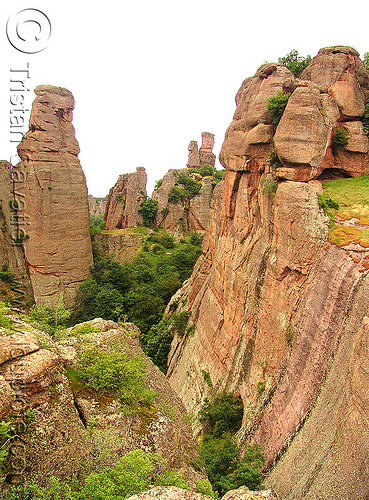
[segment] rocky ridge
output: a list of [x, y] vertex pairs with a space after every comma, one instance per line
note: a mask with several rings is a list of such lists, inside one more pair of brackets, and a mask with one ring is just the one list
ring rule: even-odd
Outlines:
[[[220, 156], [226, 171], [222, 195], [213, 204], [211, 221], [203, 243], [203, 252], [190, 279], [171, 301], [191, 313], [190, 322], [195, 327], [195, 334], [174, 338], [169, 359], [168, 378], [189, 411], [197, 413], [205, 397], [211, 397], [212, 391], [202, 374], [209, 373], [215, 390], [226, 389], [239, 393], [246, 411], [238, 437], [241, 445], [248, 443], [260, 444], [269, 468], [287, 450], [266, 482], [285, 498], [303, 499], [343, 497], [361, 499], [368, 495], [369, 469], [366, 465], [369, 399], [359, 385], [369, 386], [364, 370], [359, 368], [367, 345], [366, 323], [369, 307], [367, 291], [368, 277], [361, 264], [363, 248], [356, 248], [357, 256], [328, 243], [328, 219], [318, 203], [322, 178], [357, 176], [368, 173], [368, 141], [363, 128], [364, 103], [369, 91], [369, 77], [355, 50], [348, 47], [330, 47], [320, 51], [297, 80], [285, 66], [276, 63], [263, 66], [254, 76], [244, 81], [236, 97], [237, 108], [232, 122], [228, 128]], [[292, 93], [279, 124], [274, 126], [267, 108], [269, 98], [280, 91]], [[337, 149], [332, 148], [332, 139], [338, 127], [348, 131], [349, 141]], [[270, 164], [269, 153], [273, 148], [281, 163], [276, 169]], [[298, 463], [298, 481], [295, 475], [296, 459]]]

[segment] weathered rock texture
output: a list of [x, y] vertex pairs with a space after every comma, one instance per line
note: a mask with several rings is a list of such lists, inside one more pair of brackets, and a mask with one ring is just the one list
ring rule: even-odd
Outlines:
[[78, 157], [79, 147], [74, 135], [74, 129], [71, 122], [74, 99], [71, 93], [66, 89], [46, 85], [35, 88], [36, 97], [32, 108], [29, 126], [29, 130], [18, 147], [18, 152], [22, 162], [16, 167], [25, 184], [24, 193], [15, 196], [19, 206], [18, 211], [26, 216], [29, 222], [24, 247], [34, 296], [36, 303], [54, 307], [63, 303], [67, 308], [73, 304], [76, 289], [88, 276], [92, 258], [91, 242], [89, 232], [89, 217], [86, 182]]
[[103, 217], [105, 213], [106, 201], [106, 196], [105, 198], [95, 197], [92, 195], [88, 195], [89, 211], [92, 216], [96, 217], [102, 215]]
[[182, 197], [175, 203], [169, 203], [168, 198], [171, 188], [177, 184], [178, 176], [181, 172], [189, 173], [187, 169], [170, 170], [164, 175], [160, 187], [155, 189], [151, 197], [158, 201], [158, 209], [157, 224], [162, 227], [175, 234], [179, 235], [195, 231], [204, 232], [210, 224], [210, 207], [213, 194], [213, 179], [210, 177], [202, 177], [195, 173], [197, 180], [201, 182], [202, 186], [199, 192], [193, 198], [189, 199]]
[[[333, 155], [330, 145], [332, 132], [340, 119], [340, 126], [361, 130], [361, 114], [344, 108], [336, 100], [331, 86], [338, 81], [349, 82], [351, 100], [358, 96], [354, 109], [361, 109], [359, 101], [367, 92], [368, 76], [353, 49], [336, 47], [322, 50], [302, 75], [303, 80], [295, 80], [289, 70], [280, 65], [266, 65], [252, 78], [244, 81], [236, 97], [237, 109], [224, 141], [220, 158], [227, 170], [222, 195], [214, 200], [210, 225], [203, 242], [203, 252], [190, 279], [171, 301], [191, 312], [190, 321], [196, 333], [174, 338], [169, 359], [168, 379], [189, 411], [197, 414], [205, 398], [211, 397], [212, 391], [202, 374], [209, 373], [215, 390], [226, 389], [239, 393], [245, 408], [243, 423], [238, 435], [241, 447], [248, 442], [260, 444], [269, 468], [288, 449], [270, 477], [270, 485], [285, 498], [350, 498], [359, 500], [369, 495], [368, 436], [369, 397], [365, 358], [367, 347], [365, 320], [369, 310], [368, 276], [360, 263], [367, 249], [357, 246], [352, 253], [328, 243], [328, 219], [318, 205], [317, 193], [322, 189], [320, 180], [310, 180], [322, 175], [356, 175], [367, 172], [367, 151], [351, 153], [347, 147]], [[267, 98], [283, 89], [294, 90], [274, 136], [274, 146], [284, 165], [277, 173], [280, 177], [278, 185], [270, 170], [268, 155], [272, 147], [274, 130], [267, 112]], [[274, 181], [277, 189], [274, 197], [268, 188]], [[318, 108], [323, 101], [327, 114], [320, 113]]]
[[107, 230], [122, 229], [135, 226], [142, 224], [142, 217], [138, 212], [141, 202], [145, 200], [146, 196], [146, 186], [147, 178], [145, 169], [142, 167], [137, 167], [136, 172], [120, 175], [114, 187], [110, 189], [106, 202], [105, 213], [104, 218], [106, 222], [105, 229]]
[[187, 167], [198, 167], [207, 164], [209, 164], [214, 167], [216, 158], [212, 151], [214, 146], [214, 134], [207, 132], [202, 132], [202, 145], [199, 151], [197, 141], [191, 141], [188, 147], [189, 152], [188, 159]]
[[[184, 407], [169, 385], [164, 375], [144, 355], [138, 342], [139, 330], [132, 324], [119, 325], [113, 322], [97, 319], [84, 325], [85, 330], [92, 333], [81, 333], [79, 324], [72, 328], [66, 338], [56, 343], [47, 335], [16, 318], [15, 330], [0, 333], [0, 421], [10, 414], [21, 424], [21, 436], [8, 443], [8, 452], [22, 445], [23, 471], [25, 480], [34, 479], [43, 484], [53, 475], [60, 478], [75, 477], [114, 463], [120, 457], [131, 450], [140, 448], [147, 452], [159, 452], [167, 461], [167, 470], [175, 469], [184, 473], [192, 487], [198, 479], [204, 478], [204, 474], [193, 468], [192, 464], [200, 460], [188, 426], [182, 417]], [[128, 356], [140, 356], [146, 359], [146, 386], [157, 394], [153, 406], [141, 405], [136, 413], [129, 415], [122, 412], [120, 399], [112, 393], [102, 395], [88, 388], [74, 376], [69, 379], [67, 369], [72, 375], [80, 360], [80, 355], [86, 345], [91, 344], [104, 351], [108, 350], [112, 344], [120, 346]], [[8, 461], [4, 466], [9, 482], [16, 482], [18, 470], [12, 468], [12, 462]], [[34, 419], [28, 420], [26, 410], [36, 410]]]
[[128, 228], [127, 232], [107, 233], [96, 234], [93, 239], [98, 256], [106, 256], [110, 255], [116, 262], [123, 264], [133, 260], [145, 239], [145, 235], [130, 232]]
[[[147, 491], [128, 498], [127, 500], [156, 500], [154, 499], [163, 500], [211, 500], [212, 497], [207, 496], [197, 493], [195, 493], [171, 486], [172, 487], [154, 487]], [[274, 493], [270, 490], [260, 491], [251, 491], [244, 487], [238, 488], [240, 489], [230, 491], [225, 495], [223, 496], [221, 500], [261, 500], [265, 499], [274, 500], [278, 500]]]
[[14, 303], [19, 306], [24, 306], [28, 299], [32, 298], [32, 294], [27, 267], [24, 256], [22, 238], [27, 233], [28, 221], [23, 212], [18, 212], [14, 203], [14, 191], [19, 194], [24, 193], [24, 180], [18, 177], [18, 170], [14, 167], [13, 172], [14, 177], [12, 180], [11, 167], [7, 161], [0, 161], [0, 270], [7, 270], [14, 274], [14, 280], [12, 286], [8, 283], [2, 281], [1, 285], [0, 300], [7, 298], [13, 299]]

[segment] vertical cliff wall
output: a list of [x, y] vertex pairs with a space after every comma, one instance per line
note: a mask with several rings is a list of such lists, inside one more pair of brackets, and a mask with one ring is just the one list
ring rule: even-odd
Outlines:
[[[213, 205], [211, 222], [203, 243], [203, 253], [189, 281], [176, 297], [183, 308], [191, 312], [190, 322], [195, 326], [195, 334], [174, 338], [169, 359], [168, 378], [190, 411], [196, 414], [212, 391], [202, 374], [209, 373], [215, 390], [225, 389], [235, 391], [242, 398], [245, 412], [239, 439], [241, 446], [247, 443], [260, 443], [269, 468], [290, 445], [269, 481], [277, 491], [289, 498], [333, 498], [343, 492], [359, 500], [368, 496], [369, 470], [367, 466], [369, 419], [369, 393], [359, 387], [361, 382], [367, 383], [365, 369], [359, 367], [366, 348], [366, 317], [369, 313], [368, 276], [360, 263], [369, 250], [358, 245], [351, 251], [328, 244], [328, 218], [319, 207], [317, 194], [323, 189], [320, 180], [334, 176], [357, 176], [368, 172], [368, 140], [362, 127], [363, 107], [369, 91], [369, 78], [355, 50], [347, 47], [331, 47], [321, 50], [298, 80], [280, 64], [266, 64], [251, 78], [244, 81], [236, 97], [237, 110], [225, 136], [220, 158], [227, 171], [222, 194]], [[268, 99], [280, 91], [291, 93], [287, 106], [277, 127], [273, 125], [267, 109]], [[337, 128], [346, 128], [349, 138], [348, 143], [337, 150], [331, 144]], [[273, 148], [281, 163], [277, 168], [270, 164], [269, 153]], [[319, 443], [319, 437], [313, 437], [314, 429], [329, 437]], [[299, 479], [294, 479], [294, 460], [298, 460]], [[352, 449], [344, 451], [350, 441]], [[344, 481], [337, 476], [345, 472]]]
[[79, 145], [75, 137], [72, 122], [72, 111], [74, 107], [74, 98], [67, 89], [43, 85], [35, 89], [36, 96], [30, 116], [29, 130], [18, 147], [18, 152], [23, 162], [15, 168], [24, 180], [24, 194], [16, 197], [19, 212], [27, 215], [29, 223], [24, 240], [25, 255], [28, 266], [34, 296], [36, 303], [54, 307], [63, 303], [67, 308], [73, 304], [76, 289], [88, 276], [92, 258], [91, 242], [89, 232], [89, 215], [85, 177], [78, 159]]
[[0, 270], [4, 271], [7, 270], [14, 275], [13, 283], [2, 283], [2, 289], [0, 293], [0, 300], [11, 297], [15, 306], [24, 306], [28, 300], [32, 298], [31, 288], [28, 273], [28, 269], [24, 257], [22, 236], [26, 234], [28, 223], [28, 219], [18, 212], [14, 199], [15, 193], [22, 194], [22, 188], [23, 180], [18, 175], [17, 169], [13, 169], [13, 179], [10, 164], [5, 161], [0, 161]]
[[142, 217], [138, 212], [141, 202], [146, 199], [146, 189], [147, 177], [145, 168], [141, 167], [137, 167], [136, 172], [120, 175], [115, 185], [110, 190], [106, 202], [104, 219], [106, 220], [105, 230], [122, 229], [135, 226], [142, 224]]

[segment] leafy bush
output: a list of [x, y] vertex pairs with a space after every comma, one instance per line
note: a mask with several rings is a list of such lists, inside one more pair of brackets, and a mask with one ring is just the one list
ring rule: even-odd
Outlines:
[[290, 53], [283, 57], [278, 59], [278, 62], [286, 66], [292, 73], [296, 78], [299, 78], [302, 72], [310, 63], [312, 59], [310, 55], [303, 57], [298, 55], [298, 51], [293, 49]]
[[12, 318], [7, 315], [7, 313], [9, 309], [4, 302], [0, 302], [0, 327], [5, 328], [11, 328], [14, 322]]
[[190, 488], [188, 483], [183, 472], [181, 472], [174, 470], [169, 470], [171, 471], [166, 471], [157, 477], [155, 481], [155, 486], [175, 486], [185, 490], [189, 490]]
[[[74, 324], [90, 320], [96, 317], [115, 320], [125, 316], [139, 327], [141, 331], [140, 341], [145, 352], [165, 371], [166, 365], [164, 358], [168, 353], [171, 340], [169, 334], [161, 321], [166, 305], [185, 279], [189, 277], [195, 263], [201, 252], [200, 244], [202, 236], [197, 234], [188, 236], [180, 243], [175, 243], [173, 238], [165, 232], [160, 231], [156, 234], [150, 235], [139, 253], [131, 262], [121, 265], [113, 261], [111, 257], [100, 257], [94, 254], [94, 265], [91, 270], [92, 276], [79, 287], [76, 299], [76, 306], [71, 320]], [[172, 251], [155, 253], [151, 250], [151, 241]], [[158, 325], [149, 334], [150, 330], [154, 325]]]
[[159, 189], [161, 187], [163, 180], [164, 179], [160, 179], [156, 181], [155, 185], [155, 189]]
[[177, 183], [178, 181], [178, 183], [183, 185], [185, 189], [184, 190], [184, 195], [189, 198], [191, 198], [198, 194], [202, 186], [201, 182], [197, 182], [196, 180], [189, 176], [184, 172], [181, 172], [178, 177]]
[[271, 120], [274, 125], [277, 126], [283, 114], [286, 107], [291, 94], [290, 93], [286, 93], [279, 91], [276, 95], [272, 96], [268, 99], [268, 104], [267, 109], [271, 116]]
[[243, 485], [255, 490], [259, 488], [263, 478], [261, 471], [264, 464], [264, 460], [258, 446], [245, 446], [243, 459], [233, 434], [238, 431], [242, 422], [243, 412], [243, 406], [241, 400], [236, 395], [223, 391], [211, 401], [206, 400], [200, 415], [200, 420], [204, 427], [204, 438], [199, 450], [200, 456], [204, 464], [206, 472], [214, 490], [222, 496], [229, 490], [236, 489]]
[[205, 401], [204, 406], [200, 413], [200, 421], [203, 425], [206, 433], [214, 437], [220, 437], [225, 432], [229, 432], [234, 433], [238, 431], [241, 425], [243, 416], [243, 405], [241, 399], [232, 393], [224, 391], [215, 396], [211, 403], [207, 398]]
[[148, 227], [151, 227], [156, 219], [158, 207], [158, 201], [153, 199], [147, 198], [140, 205], [140, 207], [137, 212], [141, 214], [143, 220], [143, 224]]
[[37, 323], [37, 325], [47, 333], [52, 336], [69, 325], [69, 321], [71, 317], [72, 311], [71, 309], [67, 309], [60, 307], [54, 310], [43, 305], [38, 306], [34, 305], [31, 309], [28, 315], [28, 319], [29, 321]]
[[77, 372], [78, 376], [83, 380], [86, 386], [91, 388], [100, 394], [115, 393], [126, 407], [134, 410], [134, 406], [140, 403], [151, 404], [156, 395], [145, 387], [146, 369], [145, 358], [138, 356], [129, 356], [125, 351], [123, 346], [116, 344], [107, 351], [100, 349], [95, 345], [91, 346], [87, 346], [81, 354], [80, 363]]
[[213, 490], [213, 489], [209, 480], [207, 479], [201, 479], [196, 482], [196, 492], [205, 495], [215, 498], [219, 498], [218, 497]]
[[212, 176], [216, 170], [214, 167], [208, 164], [206, 164], [198, 168], [198, 173], [203, 177], [208, 176]]
[[99, 234], [105, 227], [104, 215], [100, 214], [97, 216], [90, 215], [90, 234], [92, 238], [95, 234]]
[[5, 422], [7, 421], [1, 421], [0, 424], [0, 471], [8, 457], [7, 444], [11, 438], [13, 434], [14, 430], [14, 426], [12, 422], [11, 421]]
[[336, 154], [339, 148], [339, 147], [343, 147], [347, 145], [348, 141], [349, 135], [346, 129], [342, 128], [338, 128], [335, 132], [332, 137], [331, 145], [333, 154]]
[[269, 194], [273, 196], [275, 195], [278, 187], [278, 179], [274, 175], [270, 175], [263, 180], [263, 188], [262, 190], [263, 194]]
[[268, 162], [271, 168], [274, 169], [282, 167], [283, 165], [279, 158], [274, 149], [272, 149], [269, 154], [268, 157]]
[[184, 196], [183, 188], [182, 190], [178, 185], [174, 185], [171, 189], [168, 196], [168, 202], [173, 204], [177, 203], [180, 199], [182, 195]]

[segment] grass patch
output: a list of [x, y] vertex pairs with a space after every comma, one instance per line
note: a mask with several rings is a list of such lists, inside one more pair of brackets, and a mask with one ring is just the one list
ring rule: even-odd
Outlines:
[[[332, 180], [323, 181], [324, 192], [319, 197], [319, 204], [325, 211], [330, 218], [329, 241], [333, 244], [340, 246], [347, 245], [351, 243], [359, 243], [364, 247], [369, 247], [369, 230], [366, 228], [360, 228], [356, 225], [369, 225], [369, 176], [365, 175], [357, 178], [343, 178]], [[337, 224], [336, 219], [337, 215], [345, 221], [355, 219], [356, 226], [350, 226]]]

